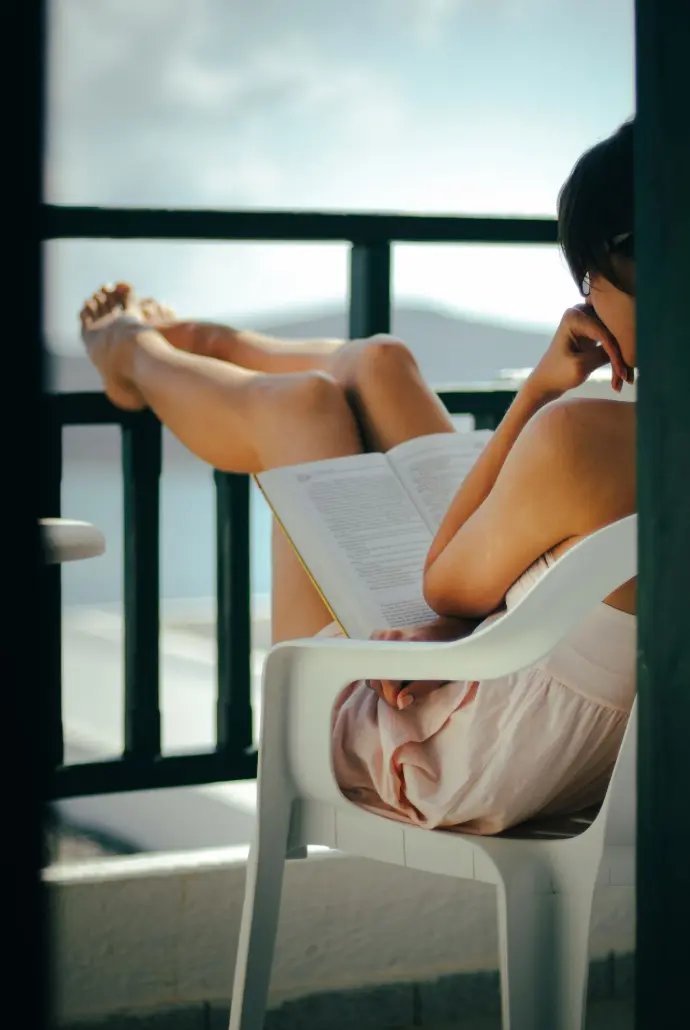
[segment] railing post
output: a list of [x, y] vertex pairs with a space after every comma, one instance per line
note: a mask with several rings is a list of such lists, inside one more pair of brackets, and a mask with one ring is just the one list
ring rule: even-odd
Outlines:
[[[62, 764], [64, 756], [62, 713], [62, 609], [61, 568], [59, 564], [45, 564], [41, 574], [42, 606], [41, 647], [44, 653], [43, 667], [47, 680], [41, 693], [43, 709], [42, 718], [45, 727], [44, 740], [45, 769], [48, 774]], [[63, 470], [63, 450], [62, 427], [56, 415], [56, 409], [50, 397], [44, 397], [42, 404], [43, 417], [42, 432], [42, 463], [39, 489], [42, 517], [59, 517], [61, 512], [61, 486]]]
[[152, 759], [161, 754], [161, 725], [159, 705], [159, 538], [160, 479], [162, 460], [162, 437], [160, 424], [152, 413], [146, 412], [129, 417], [122, 425], [122, 455], [124, 486], [124, 639], [125, 671], [125, 756], [139, 759]]
[[391, 246], [389, 241], [361, 244], [355, 243], [350, 249], [350, 290], [349, 333], [350, 339], [359, 339], [379, 333], [389, 333], [391, 322]]
[[489, 409], [481, 413], [475, 414], [475, 429], [480, 430], [486, 429], [495, 430], [501, 422], [512, 402], [512, 397], [508, 400], [505, 399], [505, 392], [503, 391], [499, 394], [486, 394], [486, 400], [489, 405]]
[[216, 495], [217, 638], [217, 708], [216, 712], [217, 750], [230, 755], [234, 752], [251, 749], [253, 740], [251, 694], [251, 607], [250, 556], [250, 481], [248, 476], [230, 474], [215, 470], [214, 475]]
[[475, 430], [483, 430], [487, 429], [492, 430], [496, 429], [498, 422], [496, 415], [491, 412], [485, 412], [474, 416]]

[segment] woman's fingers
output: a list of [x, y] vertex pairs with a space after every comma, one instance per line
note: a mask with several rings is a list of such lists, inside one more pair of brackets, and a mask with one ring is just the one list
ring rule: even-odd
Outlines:
[[366, 684], [371, 689], [390, 707], [400, 711], [405, 710], [431, 693], [452, 681], [401, 681], [379, 680], [367, 680]]
[[366, 680], [365, 683], [382, 700], [388, 705], [394, 709], [399, 710], [412, 703], [413, 698], [409, 697], [407, 701], [401, 704], [400, 699], [404, 692], [410, 685], [410, 681], [372, 680]]
[[378, 680], [369, 679], [364, 681], [367, 687], [373, 691], [381, 699], [385, 700], [383, 693], [382, 686], [382, 682]]
[[370, 639], [375, 640], [399, 640], [404, 639], [405, 632], [403, 629], [395, 628], [384, 628], [375, 630], [372, 633]]
[[381, 681], [382, 687], [382, 696], [384, 701], [390, 706], [394, 708], [398, 708], [397, 700], [402, 687], [401, 682], [386, 680]]
[[587, 379], [595, 370], [611, 363], [612, 380], [611, 378], [612, 388], [618, 392], [622, 388], [623, 380], [616, 370], [605, 347], [588, 337], [577, 337], [575, 341], [579, 351], [579, 360]]
[[365, 681], [367, 686], [377, 694], [377, 696], [392, 708], [398, 708], [397, 699], [403, 685], [402, 683], [388, 680], [370, 680]]
[[611, 364], [613, 372], [622, 382], [629, 380], [629, 369], [623, 359], [617, 342], [604, 324], [592, 313], [577, 308], [573, 309], [572, 326], [574, 336], [582, 336], [596, 343], [600, 343], [602, 348]]

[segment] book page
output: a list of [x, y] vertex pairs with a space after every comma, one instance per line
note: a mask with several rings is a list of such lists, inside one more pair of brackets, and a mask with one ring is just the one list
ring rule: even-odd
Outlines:
[[432, 534], [436, 533], [459, 487], [493, 434], [493, 430], [476, 430], [469, 432], [459, 432], [435, 434], [411, 440], [389, 451], [387, 456], [405, 486], [417, 504]]
[[269, 503], [347, 635], [367, 638], [375, 628], [409, 626], [435, 617], [422, 598], [422, 578], [424, 561], [431, 542], [431, 533], [385, 457], [380, 454], [367, 454], [272, 470], [256, 477]]

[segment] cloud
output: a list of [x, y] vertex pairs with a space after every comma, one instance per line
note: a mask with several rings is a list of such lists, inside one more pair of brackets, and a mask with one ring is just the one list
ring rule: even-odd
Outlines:
[[337, 63], [318, 46], [317, 38], [290, 26], [267, 37], [228, 18], [228, 7], [213, 0], [191, 5], [187, 0], [136, 6], [109, 2], [97, 6], [66, 0], [58, 4], [53, 51], [50, 114], [51, 125], [47, 181], [49, 197], [60, 202], [198, 206], [260, 204], [288, 203], [286, 181], [314, 182], [317, 168], [330, 172], [334, 157], [375, 141], [384, 125], [390, 132], [402, 123], [402, 104], [395, 80], [383, 68], [345, 59]]
[[[536, 213], [552, 210], [557, 188], [581, 149], [627, 115], [632, 96], [625, 0], [610, 0], [606, 30], [588, 41], [590, 60], [602, 73], [586, 80], [562, 72], [564, 26], [587, 21], [601, 0], [584, 0], [575, 14], [548, 0], [355, 0], [345, 6], [319, 0], [97, 0], [53, 0], [51, 123], [47, 188], [49, 199], [72, 204]], [[102, 281], [122, 277], [181, 306], [187, 313], [248, 315], [342, 296], [346, 287], [346, 248], [290, 247], [238, 245], [215, 246], [74, 241], [54, 248], [51, 269], [51, 321], [72, 333], [78, 304]], [[538, 290], [502, 258], [482, 263], [485, 289], [471, 272], [473, 250], [465, 247], [469, 264], [448, 262], [442, 248], [421, 248], [399, 282], [406, 293], [418, 289], [457, 308], [510, 317], [511, 310], [534, 322], [552, 288]], [[511, 30], [517, 16], [530, 12], [519, 33]]]
[[554, 0], [380, 0], [384, 8], [396, 17], [400, 23], [406, 25], [418, 41], [425, 45], [434, 45], [448, 40], [449, 33], [456, 31], [461, 33], [463, 26], [478, 20], [485, 21], [494, 16], [503, 22], [526, 13], [536, 5], [548, 5]]
[[401, 21], [405, 21], [416, 35], [425, 42], [433, 42], [442, 37], [444, 32], [460, 10], [469, 6], [473, 0], [383, 0], [385, 6], [394, 10]]

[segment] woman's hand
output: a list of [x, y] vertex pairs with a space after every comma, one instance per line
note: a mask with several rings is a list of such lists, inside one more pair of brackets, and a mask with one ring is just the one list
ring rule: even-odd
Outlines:
[[612, 380], [612, 389], [619, 393], [624, 382], [634, 382], [634, 373], [623, 360], [617, 341], [596, 315], [592, 307], [581, 303], [569, 309], [565, 312], [551, 344], [531, 374], [528, 381], [544, 393], [560, 395], [583, 384], [595, 370], [607, 364], [611, 364]]
[[[400, 629], [385, 629], [374, 631], [370, 639], [397, 641], [443, 642], [457, 639], [469, 635], [479, 623], [475, 620], [447, 617], [439, 617], [431, 622]], [[409, 681], [367, 680], [366, 684], [384, 701], [391, 707], [401, 711], [421, 698], [451, 681]]]

